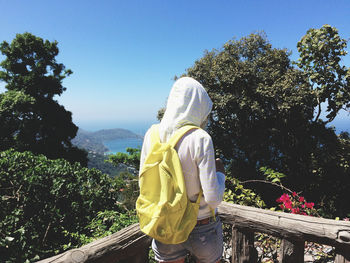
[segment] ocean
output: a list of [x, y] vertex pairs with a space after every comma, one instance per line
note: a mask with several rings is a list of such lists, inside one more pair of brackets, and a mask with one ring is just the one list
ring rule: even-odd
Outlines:
[[135, 148], [142, 147], [142, 144], [143, 140], [141, 139], [133, 138], [130, 138], [126, 139], [119, 139], [108, 141], [103, 142], [104, 144], [110, 151], [105, 154], [115, 154], [118, 152], [127, 153], [126, 150], [126, 148]]

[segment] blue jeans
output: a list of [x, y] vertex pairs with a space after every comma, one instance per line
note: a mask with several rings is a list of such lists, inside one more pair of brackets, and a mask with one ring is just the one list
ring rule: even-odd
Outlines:
[[221, 258], [223, 251], [223, 240], [222, 225], [218, 216], [217, 221], [204, 225], [196, 226], [193, 230], [189, 236], [188, 240], [182, 243], [178, 244], [164, 244], [160, 242], [153, 239], [152, 244], [152, 248], [154, 252], [156, 260], [160, 262], [175, 261], [186, 257], [188, 253], [191, 253], [199, 262], [204, 263], [213, 263], [217, 262]]

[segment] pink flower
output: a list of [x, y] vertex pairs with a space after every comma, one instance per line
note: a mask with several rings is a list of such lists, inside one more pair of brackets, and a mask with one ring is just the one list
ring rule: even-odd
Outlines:
[[[280, 203], [279, 206], [283, 211], [292, 213], [293, 214], [310, 215], [315, 212], [315, 210], [309, 211], [312, 209], [314, 209], [314, 205], [316, 205], [312, 202], [306, 202], [305, 198], [302, 196], [298, 196], [297, 191], [296, 193], [295, 191], [290, 194], [284, 193], [278, 198], [276, 200], [277, 203]], [[343, 220], [350, 220], [350, 219], [347, 218]]]
[[284, 202], [285, 207], [288, 209], [292, 209], [292, 202], [288, 200], [289, 201]]
[[298, 208], [292, 208], [292, 210], [291, 210], [293, 214], [299, 214], [300, 213], [300, 209]]
[[280, 200], [283, 202], [289, 201], [290, 199], [289, 195], [285, 193], [280, 197]]
[[312, 209], [314, 205], [314, 203], [312, 202], [308, 203], [305, 203], [305, 204], [307, 208]]

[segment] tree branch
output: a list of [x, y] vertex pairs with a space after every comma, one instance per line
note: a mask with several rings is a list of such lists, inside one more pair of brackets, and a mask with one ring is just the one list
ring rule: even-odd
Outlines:
[[42, 245], [44, 245], [47, 235], [51, 225], [51, 222], [49, 222], [49, 223], [46, 230], [42, 241]]
[[283, 190], [285, 190], [292, 194], [295, 191], [293, 191], [286, 187], [281, 184], [274, 183], [269, 181], [263, 180], [249, 180], [241, 182], [240, 181], [241, 184], [250, 183], [261, 183], [270, 184], [278, 187], [282, 189]]
[[317, 97], [318, 107], [318, 113], [316, 117], [313, 122], [315, 122], [319, 119], [321, 112], [321, 104], [319, 98], [320, 97]]

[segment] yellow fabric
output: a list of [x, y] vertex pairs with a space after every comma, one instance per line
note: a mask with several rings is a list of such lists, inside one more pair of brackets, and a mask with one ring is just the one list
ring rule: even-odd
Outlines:
[[177, 244], [186, 241], [189, 235], [195, 226], [197, 221], [201, 192], [199, 194], [196, 203], [192, 203], [187, 196], [185, 183], [179, 158], [174, 146], [182, 136], [190, 130], [199, 127], [191, 125], [187, 125], [179, 129], [170, 139], [167, 143], [161, 143], [159, 137], [159, 125], [153, 125], [151, 129], [151, 148], [141, 169], [139, 181], [140, 190], [140, 194], [136, 202], [136, 208], [139, 220], [141, 231], [159, 241], [166, 244]]

